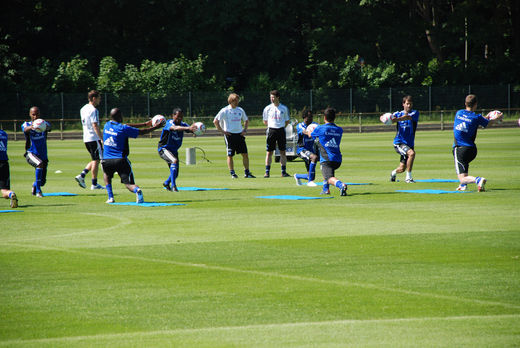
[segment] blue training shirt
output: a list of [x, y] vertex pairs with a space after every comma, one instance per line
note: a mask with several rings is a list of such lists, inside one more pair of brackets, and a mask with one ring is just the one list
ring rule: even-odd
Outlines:
[[8, 137], [6, 132], [2, 130], [0, 130], [0, 161], [8, 161], [7, 148]]
[[[419, 119], [419, 111], [413, 110], [407, 114], [413, 118], [410, 120], [401, 121], [397, 122], [396, 127], [397, 128], [396, 135], [394, 139], [394, 144], [405, 144], [412, 148], [414, 147], [415, 134], [417, 126]], [[394, 113], [394, 117], [400, 117], [405, 115], [405, 110]]]
[[482, 115], [463, 109], [457, 111], [454, 121], [454, 142], [453, 147], [458, 146], [464, 146], [475, 147], [475, 141], [477, 133], [478, 126], [487, 127], [489, 120], [485, 118]]
[[343, 129], [333, 123], [326, 123], [323, 125], [319, 125], [311, 134], [312, 137], [318, 139], [318, 148], [320, 152], [320, 163], [330, 161], [342, 163], [342, 155], [340, 149], [340, 145], [343, 133]]
[[183, 141], [184, 131], [172, 131], [169, 129], [173, 126], [189, 127], [188, 123], [182, 122], [178, 125], [175, 124], [173, 119], [169, 119], [166, 123], [162, 130], [161, 136], [158, 145], [158, 152], [162, 149], [166, 149], [173, 153], [177, 153], [178, 150], [181, 146]]
[[[42, 132], [37, 132], [34, 130], [30, 130], [28, 134], [24, 132], [25, 136], [29, 140], [30, 144], [26, 149], [26, 151], [31, 153], [35, 155], [39, 158], [44, 161], [48, 160], [47, 153], [47, 134], [51, 127], [49, 122], [45, 121], [46, 123], [46, 131]], [[22, 124], [22, 131], [25, 131], [26, 128], [32, 126], [32, 121], [27, 121]]]
[[129, 149], [128, 138], [137, 138], [139, 134], [139, 129], [111, 120], [105, 124], [103, 132], [103, 159], [113, 159], [126, 158], [129, 154]]
[[[314, 143], [315, 139], [303, 133], [307, 128], [309, 126], [304, 122], [302, 122], [297, 125], [298, 143], [297, 154], [298, 154], [302, 151], [307, 150], [313, 152], [311, 153], [315, 153]], [[315, 121], [310, 124], [314, 124], [318, 125]]]

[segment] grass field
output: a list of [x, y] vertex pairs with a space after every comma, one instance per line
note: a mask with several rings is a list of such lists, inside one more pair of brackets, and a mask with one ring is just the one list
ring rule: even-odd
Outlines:
[[[399, 161], [392, 147], [392, 133], [344, 134], [342, 148], [345, 160], [336, 175], [346, 182], [373, 184], [349, 187], [349, 197], [341, 197], [334, 187], [330, 199], [294, 201], [260, 199], [255, 197], [270, 195], [319, 196], [320, 188], [297, 187], [292, 178], [279, 178], [279, 164], [273, 163], [272, 178], [263, 180], [264, 137], [248, 137], [252, 170], [258, 179], [244, 179], [239, 158], [236, 163], [241, 178], [232, 181], [226, 168], [223, 139], [219, 137], [186, 138], [180, 156], [184, 160], [184, 147], [202, 147], [211, 163], [203, 161], [198, 150], [197, 166], [182, 165], [177, 185], [222, 188], [230, 190], [174, 193], [161, 189], [168, 168], [155, 152], [156, 138], [130, 140], [131, 158], [137, 183], [142, 187], [146, 201], [180, 203], [184, 206], [152, 207], [113, 206], [105, 204], [107, 193], [80, 189], [74, 179], [89, 159], [81, 141], [53, 141], [49, 143], [49, 176], [44, 192], [72, 192], [79, 196], [33, 198], [29, 192], [35, 171], [22, 158], [24, 142], [9, 142], [12, 188], [19, 194], [21, 213], [0, 213], [0, 346], [18, 347], [123, 346], [229, 347], [233, 346], [296, 347], [372, 346], [519, 347], [520, 339], [520, 129], [480, 130], [477, 141], [480, 151], [469, 172], [488, 178], [487, 191], [452, 194], [412, 194], [395, 192], [402, 189], [456, 189], [457, 183], [420, 183], [388, 182], [389, 174]], [[419, 132], [416, 141], [415, 179], [456, 179], [451, 152], [452, 132]], [[116, 179], [113, 186], [117, 203], [136, 200]], [[291, 174], [304, 172], [303, 162], [290, 162], [287, 169]], [[9, 209], [8, 200], [0, 200], [0, 209]]]

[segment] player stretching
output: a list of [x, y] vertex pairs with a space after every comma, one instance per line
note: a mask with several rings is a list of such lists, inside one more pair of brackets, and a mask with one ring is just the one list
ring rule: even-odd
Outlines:
[[303, 159], [308, 173], [306, 174], [295, 174], [294, 176], [297, 185], [302, 185], [301, 180], [308, 180], [307, 186], [318, 186], [314, 183], [315, 175], [315, 169], [318, 158], [315, 147], [314, 140], [310, 135], [308, 128], [311, 124], [317, 126], [319, 125], [315, 122], [313, 122], [313, 115], [311, 110], [303, 110], [302, 115], [303, 121], [297, 125], [298, 143], [297, 153], [299, 157]]
[[85, 179], [86, 174], [90, 171], [92, 175], [91, 190], [104, 189], [104, 187], [98, 184], [97, 177], [100, 160], [100, 156], [103, 150], [101, 141], [102, 137], [99, 125], [99, 114], [97, 107], [101, 101], [101, 97], [99, 92], [95, 90], [91, 90], [88, 94], [88, 103], [81, 108], [80, 113], [83, 130], [83, 139], [85, 146], [91, 157], [91, 160], [80, 174], [75, 177], [75, 179], [81, 188], [86, 188]]
[[471, 94], [465, 97], [465, 109], [458, 110], [455, 116], [454, 123], [454, 136], [453, 153], [456, 171], [460, 184], [457, 190], [462, 191], [466, 190], [468, 183], [477, 183], [479, 193], [485, 190], [486, 179], [480, 176], [474, 177], [468, 175], [469, 167], [470, 162], [476, 158], [477, 154], [477, 148], [475, 142], [477, 131], [479, 126], [486, 128], [501, 119], [502, 115], [495, 119], [489, 120], [479, 114], [475, 114], [478, 102], [476, 95]]
[[179, 108], [174, 108], [172, 115], [172, 119], [168, 120], [162, 130], [161, 136], [158, 145], [158, 152], [160, 157], [168, 164], [170, 172], [169, 178], [162, 185], [168, 190], [178, 192], [176, 184], [176, 179], [179, 173], [178, 150], [181, 146], [183, 141], [184, 132], [193, 132], [197, 129], [195, 125], [189, 126], [187, 123], [183, 122], [183, 111]]
[[25, 122], [22, 125], [22, 129], [25, 135], [26, 141], [25, 147], [26, 151], [24, 155], [28, 163], [35, 168], [35, 181], [32, 186], [32, 194], [39, 198], [43, 197], [41, 187], [45, 186], [46, 180], [48, 163], [47, 150], [47, 135], [50, 131], [51, 125], [46, 120], [46, 130], [43, 132], [37, 132], [33, 126], [34, 121], [40, 118], [40, 110], [37, 106], [30, 107], [30, 114], [31, 121]]
[[323, 194], [330, 194], [329, 188], [329, 184], [335, 185], [340, 191], [340, 196], [347, 196], [347, 185], [335, 177], [335, 170], [341, 166], [342, 160], [342, 155], [340, 149], [340, 145], [343, 133], [343, 129], [335, 124], [336, 111], [334, 108], [328, 107], [324, 112], [324, 116], [325, 124], [317, 127], [311, 134], [312, 138], [317, 138], [317, 144], [320, 156], [320, 162], [324, 181]]
[[8, 137], [6, 132], [0, 129], [0, 190], [3, 198], [10, 200], [10, 208], [18, 208], [18, 200], [16, 194], [10, 190], [10, 171], [7, 152], [7, 147]]
[[415, 110], [412, 110], [413, 104], [412, 96], [408, 95], [403, 98], [403, 111], [397, 112], [393, 114], [392, 122], [396, 124], [397, 131], [394, 140], [394, 149], [400, 156], [400, 164], [391, 174], [390, 181], [395, 182], [397, 173], [401, 173], [406, 170], [406, 183], [415, 183], [412, 177], [412, 170], [415, 157], [414, 144], [415, 135], [419, 118], [419, 111]]
[[112, 179], [115, 172], [119, 175], [122, 183], [124, 183], [128, 190], [136, 194], [136, 203], [145, 203], [141, 189], [135, 184], [131, 164], [127, 157], [129, 152], [128, 138], [136, 138], [140, 135], [146, 134], [162, 126], [160, 123], [153, 127], [142, 129], [134, 128], [139, 127], [151, 126], [152, 121], [136, 124], [122, 124], [122, 114], [119, 108], [113, 108], [110, 113], [110, 120], [105, 125], [103, 133], [103, 145], [104, 143], [102, 165], [108, 198], [107, 203], [115, 203], [112, 188]]

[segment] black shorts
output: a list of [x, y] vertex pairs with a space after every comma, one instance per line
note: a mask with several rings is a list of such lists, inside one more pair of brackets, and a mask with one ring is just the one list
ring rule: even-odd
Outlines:
[[270, 152], [275, 151], [276, 147], [276, 144], [278, 144], [278, 148], [281, 152], [286, 150], [286, 132], [284, 127], [280, 128], [268, 128], [267, 130], [266, 147], [266, 151]]
[[240, 134], [242, 133], [231, 133], [229, 136], [225, 134], [225, 139], [227, 152], [227, 156], [231, 157], [235, 154], [248, 153], [248, 151], [247, 146], [245, 141], [245, 137]]
[[26, 159], [26, 161], [36, 169], [39, 165], [43, 171], [42, 172], [41, 182], [41, 186], [44, 186], [46, 182], [46, 178], [48, 165], [48, 160], [43, 160], [34, 154], [30, 152], [28, 152], [24, 155]]
[[9, 162], [7, 161], [0, 161], [0, 189], [3, 189], [10, 190], [10, 175]]
[[91, 159], [94, 161], [100, 160], [102, 155], [102, 144], [101, 140], [97, 140], [99, 141], [93, 141], [84, 143], [87, 150], [90, 154], [91, 155]]
[[394, 144], [394, 148], [396, 152], [400, 155], [400, 162], [402, 163], [406, 163], [408, 158], [407, 152], [411, 149], [413, 150], [413, 148], [408, 146], [408, 145], [401, 143], [397, 144]]
[[126, 158], [121, 159], [105, 159], [101, 161], [102, 167], [104, 172], [108, 178], [112, 179], [116, 171], [121, 178], [121, 183], [131, 185], [135, 184], [134, 177], [130, 161]]
[[328, 179], [335, 176], [335, 170], [339, 168], [341, 166], [341, 162], [330, 161], [326, 161], [321, 163], [321, 168], [323, 177], [325, 181], [328, 181]]
[[178, 152], [172, 152], [166, 149], [163, 149], [159, 150], [159, 155], [163, 160], [167, 162], [168, 166], [173, 163], [176, 162], [178, 162]]
[[457, 146], [453, 148], [453, 153], [455, 165], [456, 173], [459, 174], [467, 174], [469, 170], [469, 166], [470, 162], [476, 158], [477, 154], [477, 148], [475, 147], [461, 146]]

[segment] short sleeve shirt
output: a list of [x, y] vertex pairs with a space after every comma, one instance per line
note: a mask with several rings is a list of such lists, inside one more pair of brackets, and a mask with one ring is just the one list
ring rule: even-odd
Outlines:
[[271, 104], [265, 107], [263, 111], [263, 121], [267, 121], [267, 126], [270, 128], [281, 128], [285, 127], [285, 122], [290, 120], [289, 112], [287, 107], [280, 103], [277, 107], [273, 102]]
[[312, 137], [318, 139], [318, 147], [320, 151], [320, 162], [325, 162], [330, 161], [342, 163], [342, 155], [340, 149], [340, 145], [343, 133], [343, 129], [333, 123], [326, 123], [318, 126], [311, 134]]
[[485, 128], [488, 125], [489, 121], [481, 115], [467, 110], [464, 109], [457, 111], [454, 121], [454, 146], [464, 146], [475, 147], [475, 141], [477, 133], [478, 127], [481, 126]]
[[103, 159], [111, 159], [126, 158], [129, 153], [129, 149], [128, 138], [137, 138], [139, 134], [139, 129], [123, 124], [118, 123], [114, 121], [110, 121], [105, 124], [103, 132]]
[[96, 141], [101, 140], [95, 132], [93, 127], [93, 123], [97, 123], [99, 127], [99, 112], [94, 106], [89, 103], [83, 106], [80, 111], [82, 125], [83, 127], [83, 141], [86, 142]]
[[240, 107], [233, 108], [229, 105], [220, 110], [214, 119], [219, 121], [221, 128], [225, 131], [231, 133], [241, 133], [243, 130], [242, 122], [249, 120], [244, 110]]

